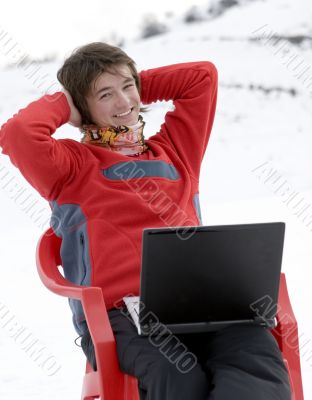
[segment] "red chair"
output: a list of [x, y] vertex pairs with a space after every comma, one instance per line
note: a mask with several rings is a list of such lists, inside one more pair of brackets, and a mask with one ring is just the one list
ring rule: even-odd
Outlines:
[[61, 239], [55, 235], [50, 227], [41, 237], [37, 245], [36, 258], [37, 266], [40, 278], [46, 287], [55, 293], [69, 298], [81, 300], [87, 322], [94, 345], [95, 349], [97, 364], [97, 372], [94, 371], [87, 361], [83, 383], [81, 400], [92, 400], [100, 397], [103, 400], [139, 400], [137, 380], [133, 377], [122, 373], [119, 368], [117, 357], [115, 341], [109, 320], [101, 289], [97, 287], [90, 287], [80, 286], [73, 284], [64, 278], [58, 269], [61, 264], [60, 253]]
[[[97, 287], [78, 286], [66, 280], [57, 268], [61, 265], [60, 253], [61, 239], [56, 236], [50, 227], [40, 238], [37, 246], [36, 259], [39, 276], [46, 287], [56, 294], [81, 301], [95, 349], [98, 370], [95, 372], [87, 361], [82, 390], [82, 400], [92, 400], [100, 397], [103, 400], [139, 400], [138, 387], [136, 378], [122, 373], [119, 368], [114, 337], [110, 324], [101, 289]], [[272, 332], [277, 340], [289, 372], [292, 391], [292, 400], [303, 400], [303, 393], [300, 364], [297, 323], [290, 304], [286, 284], [285, 275], [281, 274], [278, 310], [277, 318], [279, 324]]]
[[282, 272], [280, 279], [280, 284], [278, 302], [277, 323], [277, 327], [272, 332], [276, 339], [279, 345], [279, 347], [283, 355], [284, 361], [288, 369], [290, 382], [292, 389], [292, 400], [304, 400], [301, 372], [300, 359], [300, 350], [298, 336], [298, 329], [296, 319], [292, 309], [288, 293], [285, 274]]

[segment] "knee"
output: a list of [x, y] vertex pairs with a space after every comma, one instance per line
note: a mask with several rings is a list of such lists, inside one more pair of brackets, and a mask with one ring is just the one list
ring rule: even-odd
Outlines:
[[178, 384], [183, 386], [185, 382], [192, 382], [192, 385], [197, 386], [206, 386], [207, 380], [206, 376], [202, 368], [198, 363], [193, 360], [190, 362], [182, 357], [173, 362], [163, 356], [156, 361], [151, 363], [150, 363], [146, 372], [151, 376], [156, 376], [158, 383], [162, 382], [164, 385], [167, 382], [175, 382]]
[[177, 364], [171, 362], [163, 356], [162, 358], [150, 364], [145, 372], [145, 376], [141, 382], [146, 389], [152, 393], [155, 391], [163, 393], [160, 397], [167, 399], [177, 398], [182, 400], [191, 398], [202, 399], [206, 398], [209, 392], [209, 383], [206, 375], [199, 364], [194, 365], [193, 368], [186, 370], [179, 368]]
[[196, 369], [196, 365], [192, 364], [189, 368], [185, 368], [182, 364], [184, 363], [180, 364], [179, 359], [175, 360], [174, 362], [164, 356], [161, 356], [161, 357], [149, 365], [149, 368], [158, 371], [158, 375], [170, 376], [181, 375], [185, 375], [189, 373], [192, 373], [192, 370]]

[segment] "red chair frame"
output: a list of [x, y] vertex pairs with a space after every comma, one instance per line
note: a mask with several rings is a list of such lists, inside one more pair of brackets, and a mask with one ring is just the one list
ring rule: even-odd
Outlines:
[[[93, 370], [87, 361], [83, 383], [81, 400], [92, 400], [100, 397], [103, 400], [139, 400], [137, 378], [122, 373], [119, 368], [116, 350], [116, 345], [105, 305], [101, 288], [81, 286], [73, 284], [64, 278], [58, 269], [61, 264], [60, 253], [61, 239], [55, 235], [50, 227], [39, 239], [36, 252], [36, 260], [39, 276], [46, 287], [56, 294], [81, 301], [87, 322], [94, 345], [97, 363], [97, 372]], [[285, 276], [282, 272], [281, 276], [277, 317], [278, 325], [272, 332], [278, 343], [284, 358], [285, 363], [288, 369], [292, 390], [292, 400], [303, 400], [303, 392], [301, 374], [297, 323], [289, 299]]]

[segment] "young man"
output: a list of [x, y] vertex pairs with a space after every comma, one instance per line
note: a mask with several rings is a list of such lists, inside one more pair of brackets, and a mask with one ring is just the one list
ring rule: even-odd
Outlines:
[[[121, 49], [102, 43], [92, 43], [77, 50], [67, 59], [58, 73], [58, 79], [65, 88], [64, 92], [46, 96], [32, 103], [4, 124], [0, 132], [0, 146], [25, 177], [51, 205], [52, 213], [51, 224], [56, 234], [62, 238], [61, 256], [66, 278], [79, 285], [101, 286], [116, 340], [120, 366], [123, 371], [138, 378], [141, 398], [154, 400], [195, 399], [285, 400], [290, 399], [288, 376], [275, 340], [269, 331], [260, 327], [230, 327], [214, 333], [181, 335], [179, 339], [198, 357], [198, 363], [185, 375], [145, 338], [138, 336], [136, 329], [120, 310], [120, 299], [129, 293], [139, 294], [141, 237], [144, 227], [201, 225], [198, 191], [200, 168], [214, 120], [217, 95], [217, 70], [211, 62], [193, 62], [173, 65], [137, 72], [133, 61]], [[175, 110], [167, 113], [159, 132], [145, 141], [143, 133], [144, 122], [140, 114], [141, 104], [149, 104], [158, 100], [173, 100]], [[74, 326], [82, 339], [83, 348], [92, 365], [96, 368], [93, 347], [80, 303], [71, 299]], [[67, 122], [81, 128], [83, 135], [81, 143], [67, 139], [55, 140], [52, 136], [56, 129]]]

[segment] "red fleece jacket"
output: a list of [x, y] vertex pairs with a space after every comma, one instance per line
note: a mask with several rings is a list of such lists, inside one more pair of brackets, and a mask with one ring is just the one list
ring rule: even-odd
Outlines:
[[[62, 258], [66, 276], [74, 282], [80, 284], [90, 284], [102, 287], [106, 304], [109, 309], [127, 293], [139, 293], [142, 230], [147, 227], [196, 225], [200, 223], [198, 188], [200, 168], [214, 120], [217, 95], [217, 70], [211, 62], [191, 62], [140, 71], [142, 104], [149, 104], [158, 100], [173, 100], [174, 110], [167, 113], [159, 132], [146, 140], [149, 150], [141, 155], [130, 157], [112, 152], [104, 148], [67, 139], [55, 140], [52, 135], [58, 127], [69, 121], [70, 110], [65, 95], [60, 93], [45, 96], [22, 109], [2, 126], [0, 133], [0, 146], [28, 181], [51, 204], [55, 220], [52, 224], [57, 234], [63, 237]], [[81, 314], [76, 320], [84, 320]]]

